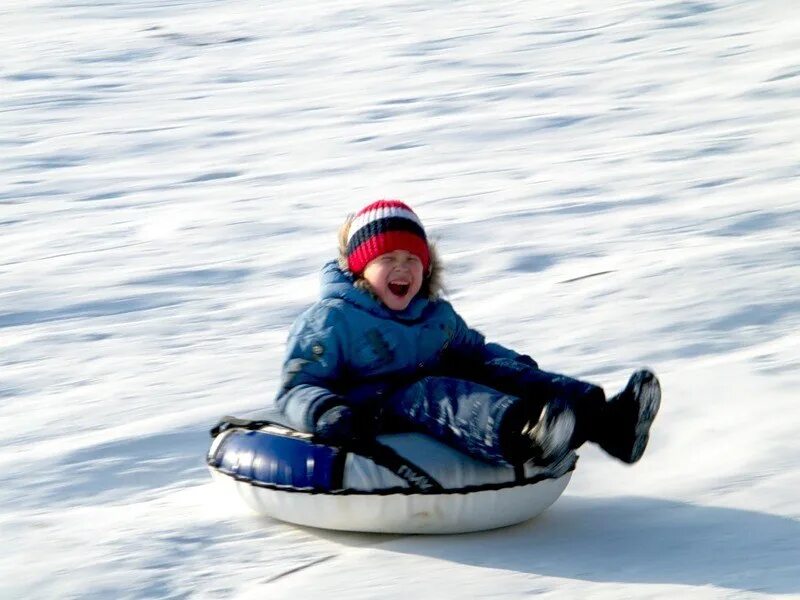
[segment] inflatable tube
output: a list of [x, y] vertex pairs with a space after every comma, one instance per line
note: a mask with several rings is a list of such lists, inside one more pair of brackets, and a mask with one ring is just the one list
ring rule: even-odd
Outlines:
[[531, 465], [515, 468], [491, 465], [471, 458], [424, 435], [412, 433], [382, 435], [374, 443], [348, 448], [340, 448], [315, 442], [313, 437], [273, 423], [241, 421], [229, 418], [211, 431], [214, 438], [206, 458], [213, 478], [238, 496], [257, 513], [295, 524], [326, 529], [366, 532], [417, 534], [459, 533], [491, 529], [520, 523], [541, 513], [559, 497], [569, 482], [577, 457], [573, 452], [557, 463], [544, 467]]

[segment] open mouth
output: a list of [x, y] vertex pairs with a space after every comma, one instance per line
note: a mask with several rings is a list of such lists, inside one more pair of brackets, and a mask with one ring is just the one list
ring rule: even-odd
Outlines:
[[396, 296], [401, 297], [406, 296], [410, 288], [410, 283], [389, 282], [388, 287], [389, 291]]

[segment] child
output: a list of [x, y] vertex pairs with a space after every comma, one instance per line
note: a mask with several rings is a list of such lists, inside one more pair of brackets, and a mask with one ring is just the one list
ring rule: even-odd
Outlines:
[[376, 201], [347, 219], [340, 232], [340, 257], [323, 268], [322, 299], [297, 318], [289, 337], [282, 384], [276, 402], [290, 424], [331, 444], [345, 444], [372, 437], [381, 431], [422, 431], [472, 456], [498, 464], [519, 464], [532, 460], [543, 464], [556, 460], [588, 439], [622, 462], [633, 463], [641, 458], [649, 438], [649, 430], [660, 404], [660, 386], [654, 374], [647, 370], [636, 371], [621, 392], [607, 401], [601, 387], [541, 370], [533, 359], [494, 343], [487, 343], [480, 333], [468, 327], [449, 302], [439, 298], [439, 263], [417, 215], [401, 201]]

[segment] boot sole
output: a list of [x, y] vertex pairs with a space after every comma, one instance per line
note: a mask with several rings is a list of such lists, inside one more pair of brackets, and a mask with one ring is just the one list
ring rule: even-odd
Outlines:
[[660, 408], [661, 396], [660, 383], [653, 373], [647, 372], [642, 375], [642, 380], [634, 385], [634, 393], [639, 405], [638, 419], [635, 430], [635, 439], [629, 463], [637, 462], [643, 454], [649, 441], [649, 433], [651, 426], [657, 415]]
[[573, 436], [576, 422], [575, 416], [571, 410], [563, 410], [554, 415], [548, 415], [546, 406], [539, 421], [530, 432], [530, 438], [538, 447], [541, 451], [540, 460], [546, 463], [561, 459], [569, 450], [569, 444]]

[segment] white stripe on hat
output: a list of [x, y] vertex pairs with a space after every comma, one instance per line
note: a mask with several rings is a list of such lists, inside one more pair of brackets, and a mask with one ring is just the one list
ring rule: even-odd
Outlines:
[[404, 207], [392, 206], [388, 207], [381, 207], [370, 210], [356, 217], [351, 224], [347, 240], [349, 243], [357, 232], [366, 225], [375, 221], [386, 218], [395, 217], [399, 217], [409, 219], [425, 230], [420, 220], [414, 212]]

